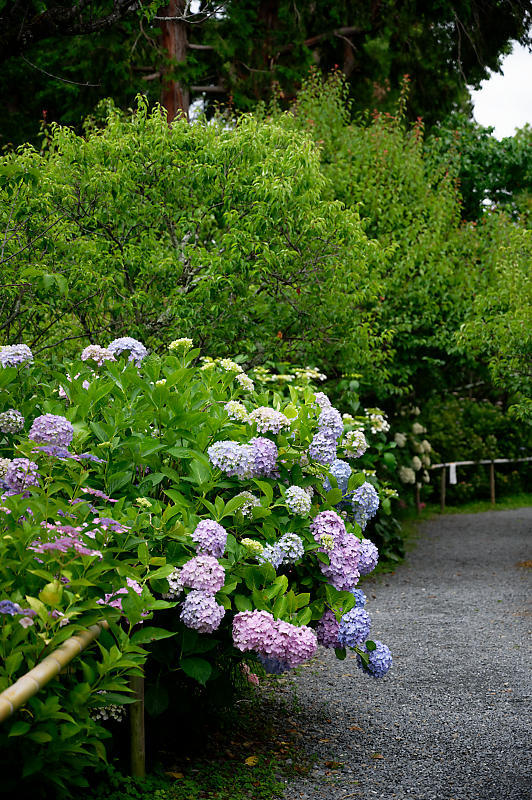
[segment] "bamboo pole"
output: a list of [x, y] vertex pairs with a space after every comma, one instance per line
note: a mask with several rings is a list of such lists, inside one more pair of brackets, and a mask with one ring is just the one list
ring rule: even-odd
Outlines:
[[445, 509], [446, 482], [446, 465], [442, 465], [441, 473], [440, 488], [440, 510], [442, 514]]
[[421, 508], [420, 491], [419, 485], [416, 481], [415, 490], [415, 503], [416, 505], [417, 513], [419, 516], [421, 512]]
[[41, 662], [0, 694], [0, 722], [4, 721], [56, 676], [66, 665], [100, 635], [102, 628], [108, 628], [108, 623], [104, 620], [71, 637], [64, 642]]
[[489, 470], [490, 474], [490, 493], [491, 505], [495, 505], [496, 501], [495, 494], [495, 470], [494, 461], [491, 461]]
[[129, 706], [130, 718], [130, 749], [131, 771], [132, 776], [138, 778], [144, 778], [146, 773], [145, 768], [145, 738], [144, 715], [144, 678], [141, 676], [135, 676], [130, 679], [130, 687], [135, 693], [136, 701]]

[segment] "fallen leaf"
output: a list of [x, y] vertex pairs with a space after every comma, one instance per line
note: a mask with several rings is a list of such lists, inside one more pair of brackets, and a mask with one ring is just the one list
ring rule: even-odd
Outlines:
[[381, 754], [379, 753], [375, 753], [371, 755], [371, 758], [376, 759], [382, 759], [385, 757]]
[[255, 766], [258, 762], [258, 756], [251, 756], [245, 759], [245, 763], [249, 766]]
[[325, 761], [325, 766], [331, 769], [337, 769], [342, 766], [343, 766], [343, 762], [329, 761]]
[[184, 774], [181, 772], [167, 771], [169, 772], [165, 772], [165, 774], [174, 778], [178, 780], [183, 779], [184, 779]]
[[352, 730], [363, 732], [363, 730], [360, 726], [356, 725], [353, 725], [349, 726], [349, 729]]
[[324, 738], [317, 740], [322, 743], [324, 742], [328, 742], [331, 740], [328, 738]]

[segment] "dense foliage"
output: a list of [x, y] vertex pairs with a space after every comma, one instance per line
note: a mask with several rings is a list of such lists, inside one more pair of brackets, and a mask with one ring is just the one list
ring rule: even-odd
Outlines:
[[[388, 647], [369, 639], [370, 619], [357, 581], [377, 564], [378, 550], [363, 533], [381, 504], [384, 515], [391, 513], [390, 493], [373, 475], [349, 466], [369, 447], [363, 432], [348, 425], [322, 392], [291, 390], [288, 397], [254, 388], [253, 381], [230, 359], [207, 360], [194, 367], [198, 352], [187, 338], [172, 342], [168, 356], [147, 355], [143, 344], [126, 336], [104, 348], [92, 344], [76, 359], [55, 367], [32, 361], [31, 351], [24, 344], [0, 349], [2, 460], [1, 558], [2, 686], [8, 685], [75, 631], [105, 617], [111, 629], [98, 640], [99, 657], [90, 651], [77, 660], [66, 681], [55, 681], [2, 729], [3, 757], [20, 765], [20, 771], [9, 769], [9, 780], [31, 779], [45, 763], [55, 765], [48, 778], [59, 785], [86, 781], [81, 769], [105, 757], [103, 720], [118, 721], [128, 697], [127, 677], [148, 658], [146, 704], [151, 717], [174, 716], [189, 701], [199, 702], [194, 686], [219, 683], [241, 668], [255, 681], [253, 667], [278, 674], [312, 657], [319, 642], [344, 658], [346, 646], [356, 649], [361, 669], [378, 678], [392, 665]], [[29, 740], [34, 746], [31, 759], [18, 757]]]
[[[247, 112], [272, 96], [278, 86], [288, 102], [295, 96], [309, 67], [316, 64], [323, 75], [339, 65], [346, 77], [358, 110], [372, 107], [386, 112], [394, 109], [403, 75], [410, 74], [413, 80], [410, 113], [412, 120], [421, 115], [430, 126], [458, 107], [468, 111], [469, 96], [467, 86], [476, 85], [498, 67], [512, 40], [530, 44], [530, 7], [524, 1], [483, 3], [478, 0], [457, 0], [428, 4], [348, 0], [332, 3], [312, 0], [252, 0], [226, 0], [221, 14], [217, 0], [204, 0], [196, 6], [177, 0], [161, 5], [151, 0], [133, 4], [127, 0], [95, 0], [73, 3], [62, 0], [1, 0], [0, 5], [0, 83], [3, 97], [8, 98], [10, 114], [1, 116], [0, 142], [18, 144], [36, 137], [44, 109], [49, 120], [78, 125], [103, 97], [111, 96], [122, 109], [130, 106], [136, 93], [148, 93], [151, 101], [157, 101], [172, 78], [180, 83], [183, 99], [205, 97], [211, 108], [219, 101]], [[161, 28], [174, 25], [179, 45], [177, 53], [166, 48]]]
[[153, 347], [179, 333], [192, 335], [214, 355], [224, 354], [229, 340], [256, 361], [286, 353], [305, 362], [308, 354], [324, 363], [355, 359], [360, 367], [369, 359], [369, 308], [376, 291], [372, 267], [380, 254], [376, 243], [368, 241], [357, 214], [326, 198], [319, 157], [309, 138], [285, 125], [244, 117], [234, 126], [177, 121], [169, 128], [159, 109], [149, 112], [141, 99], [136, 113], [126, 117], [111, 109], [105, 127], [82, 138], [66, 128], [55, 128], [43, 154], [28, 147], [5, 157], [0, 166], [0, 229], [5, 232], [0, 263], [5, 279], [0, 291], [1, 335], [10, 341], [24, 340], [39, 349], [63, 342], [62, 348], [74, 353], [81, 338], [89, 342], [101, 336], [137, 335]]

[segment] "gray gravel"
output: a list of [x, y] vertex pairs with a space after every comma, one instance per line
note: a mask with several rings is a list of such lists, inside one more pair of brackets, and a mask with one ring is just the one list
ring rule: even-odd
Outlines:
[[[380, 681], [361, 674], [352, 655], [340, 663], [330, 651], [324, 650], [294, 678], [298, 699], [297, 721], [301, 745], [316, 761], [308, 776], [287, 784], [285, 800], [404, 800], [526, 800], [531, 797], [529, 732], [527, 728], [530, 688], [529, 596], [530, 570], [518, 563], [531, 558], [532, 508], [468, 515], [445, 516], [421, 525], [418, 545], [396, 572], [364, 583], [372, 624], [372, 636], [389, 644], [395, 661], [391, 672]], [[289, 681], [281, 692], [293, 693]]]

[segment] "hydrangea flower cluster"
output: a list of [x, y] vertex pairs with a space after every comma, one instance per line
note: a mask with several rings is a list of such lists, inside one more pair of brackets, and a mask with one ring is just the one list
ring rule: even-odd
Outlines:
[[306, 516], [310, 511], [312, 504], [312, 500], [308, 493], [302, 488], [296, 485], [291, 485], [286, 491], [284, 498], [287, 507], [291, 513], [303, 516]]
[[0, 414], [0, 432], [7, 434], [13, 434], [23, 429], [25, 420], [23, 415], [17, 410], [12, 408]]
[[338, 640], [341, 646], [353, 647], [364, 643], [369, 636], [371, 621], [367, 612], [362, 608], [356, 606], [341, 617], [338, 634]]
[[124, 721], [126, 714], [125, 707], [115, 704], [111, 704], [106, 706], [91, 708], [89, 713], [91, 718], [96, 721], [107, 721], [111, 720], [115, 722], [120, 722]]
[[363, 530], [366, 527], [367, 523], [377, 512], [379, 505], [379, 499], [378, 494], [373, 485], [366, 481], [352, 493], [352, 503], [355, 514], [355, 520], [360, 525]]
[[125, 352], [129, 352], [128, 361], [134, 361], [138, 367], [148, 352], [145, 346], [139, 341], [131, 337], [119, 337], [111, 342], [108, 346], [107, 350], [111, 352], [114, 356], [118, 356]]
[[249, 419], [247, 410], [243, 404], [239, 401], [231, 400], [224, 405], [224, 409], [227, 413], [230, 419], [237, 421], [244, 422], [248, 422], [248, 418]]
[[314, 396], [315, 398], [315, 403], [321, 410], [331, 407], [331, 403], [328, 397], [325, 393], [321, 392], [316, 392]]
[[415, 421], [412, 425], [412, 433], [415, 435], [419, 435], [423, 434], [427, 432], [427, 429], [421, 424]]
[[380, 413], [369, 413], [369, 420], [371, 432], [374, 434], [381, 432], [385, 433], [389, 431], [390, 425], [386, 419], [384, 414]]
[[6, 475], [8, 467], [9, 467], [10, 463], [10, 459], [4, 458], [0, 458], [0, 478], [2, 478]]
[[68, 447], [72, 440], [74, 432], [71, 422], [63, 416], [50, 414], [45, 414], [38, 417], [34, 420], [28, 435], [33, 442], [55, 445], [62, 447]]
[[334, 511], [329, 510], [321, 512], [315, 516], [310, 525], [310, 530], [317, 542], [320, 542], [322, 534], [326, 534], [332, 536], [334, 542], [346, 534], [345, 524], [341, 517]]
[[261, 437], [255, 437], [250, 440], [250, 444], [253, 448], [254, 465], [253, 474], [256, 477], [267, 477], [271, 475], [275, 469], [278, 452], [276, 444], [269, 439]]
[[31, 350], [27, 345], [21, 344], [17, 344], [15, 345], [9, 345], [0, 347], [0, 363], [3, 367], [18, 366], [27, 363], [33, 363], [33, 355]]
[[367, 451], [368, 443], [362, 430], [354, 430], [346, 433], [343, 441], [343, 445], [348, 456], [355, 458], [361, 457]]
[[334, 539], [332, 535], [328, 534], [321, 534], [319, 541], [322, 547], [323, 551], [327, 552], [333, 549], [334, 545]]
[[225, 550], [227, 538], [227, 532], [225, 528], [214, 520], [206, 519], [200, 521], [192, 534], [192, 539], [196, 544], [198, 553], [212, 556], [216, 558], [222, 557]]
[[322, 409], [319, 416], [318, 425], [319, 430], [335, 440], [339, 438], [343, 431], [343, 422], [341, 414], [333, 406], [329, 406]]
[[240, 507], [239, 511], [241, 512], [244, 517], [252, 516], [252, 508], [260, 506], [260, 499], [248, 491], [244, 491], [234, 496], [237, 498], [244, 498], [245, 500], [244, 504]]
[[115, 357], [113, 353], [110, 349], [98, 345], [92, 344], [83, 349], [81, 356], [81, 360], [84, 361], [91, 360], [95, 361], [98, 366], [101, 366], [106, 360], [115, 361]]
[[335, 540], [333, 548], [327, 554], [329, 557], [329, 565], [320, 562], [320, 568], [322, 573], [333, 587], [340, 591], [349, 590], [358, 582], [360, 575], [358, 568], [358, 564], [360, 547], [360, 540], [356, 537], [346, 532], [343, 536], [339, 537]]
[[262, 552], [264, 550], [264, 546], [260, 542], [253, 540], [249, 538], [242, 538], [241, 543], [246, 549], [250, 555], [254, 557], [258, 557]]
[[21, 493], [30, 486], [35, 486], [39, 485], [39, 480], [38, 465], [34, 462], [26, 458], [15, 458], [10, 463], [7, 469], [4, 480], [8, 487], [13, 493], [17, 494]]
[[196, 589], [213, 595], [221, 589], [225, 581], [225, 571], [215, 558], [209, 555], [200, 555], [191, 559], [184, 564], [181, 570], [180, 580], [183, 585], [192, 589]]
[[350, 593], [354, 596], [355, 600], [355, 607], [364, 608], [367, 602], [367, 599], [365, 594], [362, 590], [357, 588], [350, 589]]
[[319, 431], [314, 435], [308, 450], [308, 456], [312, 459], [323, 465], [328, 466], [336, 459], [337, 449], [335, 440], [324, 431]]
[[169, 586], [168, 592], [163, 594], [163, 598], [169, 600], [174, 600], [178, 598], [181, 594], [183, 590], [183, 586], [180, 578], [181, 573], [179, 569], [175, 568], [171, 574], [166, 578]]
[[235, 476], [241, 479], [248, 478], [253, 475], [254, 464], [255, 460], [253, 447], [249, 445], [243, 445], [231, 440], [223, 440], [214, 443], [207, 451], [210, 460], [213, 465], [229, 476]]
[[399, 471], [399, 477], [402, 483], [414, 484], [416, 481], [415, 471], [412, 468], [404, 466], [400, 466]]
[[250, 392], [254, 391], [254, 382], [250, 377], [243, 373], [236, 375], [235, 379], [242, 389]]
[[122, 611], [123, 596], [128, 594], [128, 587], [133, 589], [137, 595], [141, 595], [142, 591], [142, 588], [138, 582], [126, 576], [126, 582], [127, 586], [121, 588], [114, 592], [107, 594], [105, 594], [104, 599], [97, 601], [100, 605], [107, 605], [118, 609]]
[[[337, 482], [338, 487], [341, 491], [344, 498], [347, 495], [348, 489], [348, 483], [352, 470], [348, 463], [340, 459], [335, 459], [329, 468], [329, 472], [333, 475]], [[329, 478], [325, 478], [323, 485], [326, 491], [330, 491], [332, 487]]]
[[283, 413], [271, 408], [264, 406], [260, 406], [252, 411], [249, 415], [249, 421], [255, 424], [258, 432], [265, 433], [270, 432], [276, 434], [280, 432], [283, 428], [290, 426], [290, 422], [287, 417]]
[[230, 372], [234, 372], [238, 374], [243, 374], [243, 369], [236, 362], [230, 359], [226, 358], [218, 359], [216, 363], [224, 370]]
[[168, 348], [171, 352], [176, 351], [181, 351], [184, 353], [188, 352], [188, 350], [192, 348], [193, 344], [193, 339], [182, 337], [173, 341], [169, 344]]
[[282, 536], [279, 541], [272, 545], [268, 545], [264, 547], [258, 558], [259, 563], [270, 562], [275, 569], [282, 565], [295, 563], [304, 556], [304, 547], [302, 539], [296, 534], [292, 533], [287, 533]]
[[277, 620], [267, 611], [245, 611], [235, 615], [233, 622], [233, 640], [235, 647], [242, 651], [254, 650], [260, 655], [277, 660], [287, 667], [292, 668], [304, 662], [314, 655], [317, 648], [317, 638], [315, 632], [307, 626], [298, 627], [282, 620]]
[[377, 678], [383, 677], [388, 672], [392, 665], [393, 661], [391, 653], [387, 645], [378, 640], [375, 640], [376, 649], [368, 652], [365, 646], [362, 649], [368, 654], [369, 660], [367, 667], [357, 653], [357, 663], [358, 667], [371, 676]]
[[208, 634], [214, 632], [219, 626], [225, 614], [225, 609], [221, 604], [217, 603], [215, 597], [207, 591], [193, 590], [187, 594], [180, 613], [180, 618], [187, 627], [194, 629], [201, 633]]
[[327, 648], [336, 648], [341, 646], [338, 640], [339, 627], [340, 626], [333, 611], [327, 608], [316, 626], [316, 631], [318, 642], [321, 645]]
[[359, 563], [358, 568], [361, 575], [367, 575], [376, 568], [379, 556], [378, 550], [374, 543], [364, 537], [361, 541], [360, 546]]
[[407, 438], [406, 434], [399, 432], [397, 432], [394, 436], [394, 442], [396, 443], [399, 448], [403, 448], [406, 444]]

